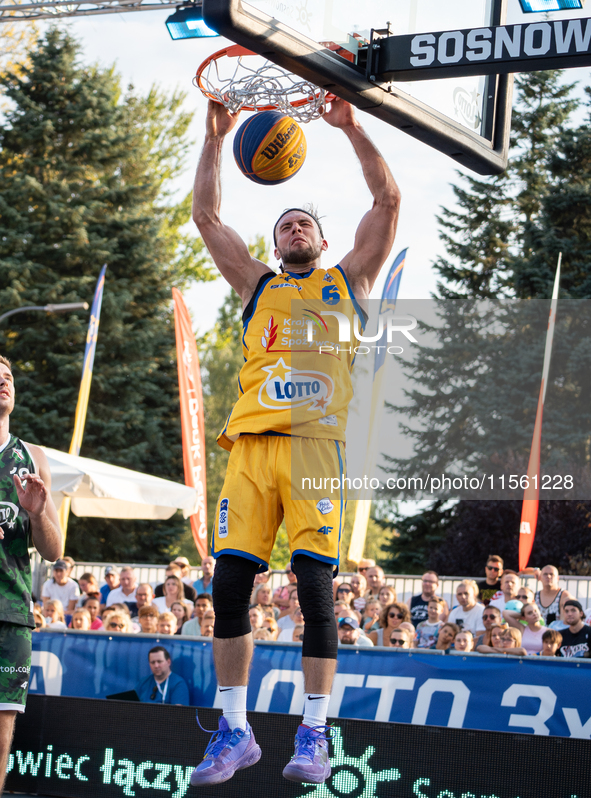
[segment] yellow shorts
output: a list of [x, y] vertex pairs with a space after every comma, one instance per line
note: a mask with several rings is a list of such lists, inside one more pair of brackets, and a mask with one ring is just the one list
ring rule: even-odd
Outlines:
[[[345, 460], [343, 443], [333, 440], [263, 435], [241, 435], [231, 450], [225, 480], [216, 511], [212, 544], [213, 557], [223, 554], [237, 554], [257, 562], [267, 571], [278, 528], [285, 517], [291, 556], [301, 553], [338, 567], [340, 541], [344, 520], [346, 499], [344, 479]], [[309, 485], [324, 486], [316, 490], [308, 490]]]

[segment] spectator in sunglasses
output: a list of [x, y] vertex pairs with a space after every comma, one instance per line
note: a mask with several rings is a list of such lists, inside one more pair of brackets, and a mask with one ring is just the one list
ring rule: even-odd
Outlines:
[[108, 613], [108, 616], [104, 625], [103, 630], [110, 634], [116, 632], [128, 633], [133, 632], [133, 630], [129, 616], [122, 612], [115, 611], [115, 612]]
[[497, 555], [489, 555], [485, 568], [486, 579], [477, 583], [479, 590], [480, 599], [484, 605], [488, 605], [495, 594], [501, 590], [501, 578], [503, 574], [504, 561]]
[[406, 605], [399, 603], [392, 603], [384, 608], [379, 619], [380, 628], [376, 631], [370, 632], [368, 636], [374, 645], [389, 647], [391, 634], [394, 629], [400, 627], [405, 628], [411, 633], [414, 641], [414, 628], [410, 622], [410, 611]]
[[489, 606], [484, 609], [482, 617], [483, 626], [485, 631], [477, 637], [475, 644], [475, 648], [481, 645], [492, 646], [491, 637], [491, 630], [494, 626], [498, 626], [500, 628], [503, 622], [501, 612], [497, 607]]
[[411, 636], [407, 629], [403, 628], [398, 628], [391, 633], [390, 642], [391, 647], [406, 649], [411, 649]]
[[354, 597], [352, 586], [348, 583], [343, 583], [338, 585], [336, 591], [336, 600], [342, 601], [346, 602], [350, 607], [352, 601]]

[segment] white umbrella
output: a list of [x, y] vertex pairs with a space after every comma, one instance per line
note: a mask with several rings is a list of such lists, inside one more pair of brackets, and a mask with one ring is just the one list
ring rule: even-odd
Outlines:
[[167, 480], [87, 458], [71, 455], [46, 447], [42, 447], [48, 459], [52, 478], [52, 496], [58, 509], [65, 496], [71, 497], [71, 510], [76, 516], [127, 519], [169, 519], [179, 508], [186, 518], [198, 511], [198, 495], [195, 489]]

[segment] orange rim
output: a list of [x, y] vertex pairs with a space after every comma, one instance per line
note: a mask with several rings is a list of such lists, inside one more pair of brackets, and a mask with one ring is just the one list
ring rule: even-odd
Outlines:
[[[205, 96], [217, 103], [222, 105], [217, 98], [203, 86], [202, 75], [206, 68], [214, 61], [224, 56], [228, 57], [257, 56], [258, 54], [240, 45], [232, 45], [213, 53], [204, 60], [197, 69], [196, 78], [198, 87]], [[276, 109], [278, 106], [274, 104], [256, 107], [247, 105], [243, 106], [241, 110], [250, 111], [263, 111]], [[312, 102], [313, 97], [309, 97], [289, 102], [294, 107], [300, 107]], [[336, 95], [327, 92], [325, 100], [331, 102], [336, 99]], [[314, 98], [318, 96], [314, 94]]]

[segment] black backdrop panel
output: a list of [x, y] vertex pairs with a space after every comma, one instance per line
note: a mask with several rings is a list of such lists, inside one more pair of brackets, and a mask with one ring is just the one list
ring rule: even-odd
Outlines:
[[[330, 750], [334, 773], [325, 786], [295, 785], [283, 779], [281, 773], [292, 752], [298, 717], [288, 715], [248, 713], [264, 755], [258, 764], [237, 774], [229, 783], [210, 788], [193, 788], [187, 785], [192, 770], [200, 760], [209, 737], [196, 726], [195, 709], [126, 702], [30, 695], [26, 714], [18, 717], [6, 789], [65, 798], [165, 797], [176, 798], [296, 798], [307, 796], [318, 798], [486, 798], [589, 798], [591, 794], [589, 771], [590, 742], [585, 740], [338, 719], [335, 723], [335, 736]], [[217, 728], [218, 710], [201, 709], [198, 716], [205, 728]]]

